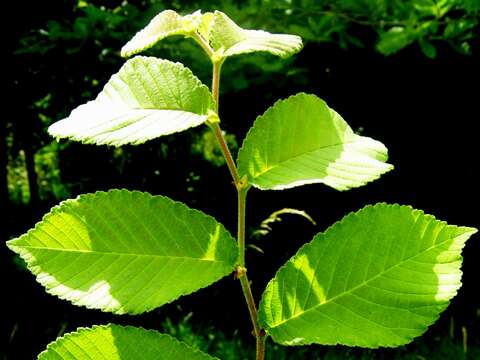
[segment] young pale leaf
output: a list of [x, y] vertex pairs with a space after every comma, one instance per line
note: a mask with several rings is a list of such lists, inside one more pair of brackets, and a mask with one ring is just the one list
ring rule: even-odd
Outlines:
[[215, 11], [213, 19], [209, 24], [208, 40], [213, 48], [220, 56], [225, 57], [242, 54], [261, 51], [268, 52], [274, 55], [282, 57], [288, 57], [300, 51], [302, 47], [302, 41], [299, 36], [286, 34], [274, 34], [260, 30], [248, 30], [240, 27], [225, 14], [219, 11]]
[[392, 169], [392, 165], [385, 163], [387, 159], [387, 150], [383, 144], [370, 138], [356, 135], [339, 114], [327, 106], [325, 102], [314, 95], [301, 93], [276, 103], [257, 119], [248, 134], [238, 155], [238, 168], [241, 176], [247, 176], [249, 183], [258, 188], [279, 190], [312, 183], [323, 183], [338, 190], [347, 190], [354, 187], [359, 187]]
[[289, 345], [297, 345], [315, 343], [332, 345], [337, 344], [375, 348], [381, 346], [393, 347], [408, 343], [415, 337], [421, 335], [438, 317], [455, 295], [461, 284], [461, 251], [467, 239], [478, 230], [473, 228], [452, 226], [408, 206], [378, 204], [350, 214], [305, 245], [277, 273], [275, 277], [267, 286], [260, 304], [259, 317], [261, 324], [277, 343]]
[[69, 138], [87, 143], [104, 144], [118, 146], [126, 144], [139, 144], [160, 136], [182, 131], [201, 124], [207, 120], [208, 111], [213, 108], [211, 95], [207, 87], [186, 68], [181, 64], [151, 57], [135, 57], [125, 63], [117, 74], [113, 75], [96, 99], [80, 106], [72, 112], [68, 118], [58, 121], [49, 127], [49, 133], [53, 136], [59, 138]]
[[233, 271], [237, 256], [236, 243], [226, 229], [211, 217], [164, 197], [135, 191], [113, 190], [83, 195], [73, 200], [67, 200], [51, 210], [35, 228], [19, 238], [7, 242], [8, 247], [20, 255], [26, 262], [30, 270], [49, 293], [70, 301], [74, 304], [121, 314], [126, 313], [136, 314], [151, 310], [184, 295], [209, 285]]
[[202, 17], [200, 11], [184, 16], [182, 16], [172, 10], [166, 10], [161, 12], [151, 20], [149, 24], [135, 35], [121, 50], [121, 57], [128, 57], [141, 52], [153, 46], [161, 40], [169, 36], [178, 35], [182, 35], [187, 36], [193, 32], [199, 27]]
[[216, 359], [175, 339], [171, 336], [154, 331], [129, 326], [125, 327], [111, 324], [104, 326], [95, 326], [91, 328], [80, 328], [75, 332], [67, 334], [48, 345], [47, 349], [38, 356], [38, 360], [145, 360], [212, 360]]

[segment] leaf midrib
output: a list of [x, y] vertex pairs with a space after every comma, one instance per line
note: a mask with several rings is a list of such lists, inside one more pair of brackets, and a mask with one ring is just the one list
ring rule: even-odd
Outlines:
[[[207, 114], [208, 113], [203, 114], [179, 108], [174, 108], [147, 107], [127, 106], [122, 102], [108, 101], [112, 104], [124, 108], [121, 110], [138, 111], [146, 110], [151, 111], [176, 111], [190, 113], [200, 116], [206, 116]], [[98, 106], [102, 107], [103, 106], [103, 102], [99, 102], [94, 106]]]
[[359, 288], [360, 288], [366, 285], [379, 277], [384, 275], [394, 268], [398, 266], [415, 258], [416, 257], [425, 253], [440, 246], [448, 241], [452, 240], [455, 241], [455, 239], [463, 235], [464, 234], [460, 234], [460, 235], [453, 237], [429, 247], [422, 251], [416, 254], [405, 259], [398, 263], [383, 270], [383, 271], [369, 279], [354, 287], [349, 290], [336, 295], [329, 299], [291, 317], [285, 320], [278, 323], [274, 326], [270, 327], [270, 329], [276, 328], [283, 324], [303, 315], [322, 306], [332, 302], [346, 295], [349, 295]]
[[119, 252], [97, 251], [77, 249], [66, 249], [46, 247], [37, 246], [33, 246], [17, 245], [12, 244], [11, 246], [23, 249], [44, 250], [49, 251], [53, 251], [69, 253], [92, 254], [106, 255], [119, 256], [135, 256], [142, 257], [140, 256], [161, 258], [180, 259], [187, 259], [199, 261], [213, 262], [222, 263], [227, 263], [227, 261], [216, 259], [206, 259], [193, 257], [183, 256], [160, 255], [156, 254], [133, 253]]

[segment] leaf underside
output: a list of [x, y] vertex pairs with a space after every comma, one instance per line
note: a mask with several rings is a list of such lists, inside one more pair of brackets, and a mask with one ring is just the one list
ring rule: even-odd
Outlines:
[[214, 50], [221, 53], [225, 57], [254, 52], [268, 52], [274, 55], [285, 58], [290, 56], [298, 52], [302, 49], [302, 41], [299, 36], [287, 34], [274, 34], [260, 30], [250, 30], [241, 28], [225, 14], [219, 11], [215, 11], [209, 30], [209, 40]]
[[283, 100], [278, 101], [262, 115], [258, 117], [248, 134], [238, 155], [238, 168], [241, 176], [246, 175], [250, 184], [260, 189], [268, 189], [279, 190], [312, 183], [323, 183], [338, 190], [347, 190], [354, 187], [358, 187], [376, 179], [384, 173], [392, 169], [392, 165], [385, 163], [387, 159], [387, 150], [383, 144], [370, 138], [356, 135], [339, 114], [327, 106], [325, 102], [314, 95], [300, 93]]
[[167, 37], [177, 35], [187, 35], [198, 26], [201, 19], [201, 15], [198, 11], [190, 15], [182, 16], [172, 10], [166, 10], [161, 12], [152, 19], [147, 26], [137, 33], [126, 45], [121, 48], [121, 57], [128, 57], [141, 52], [152, 47], [161, 40]]
[[158, 14], [145, 28], [140, 31], [122, 48], [121, 55], [127, 57], [141, 52], [153, 46], [166, 37], [176, 35], [191, 36], [195, 33], [203, 38], [204, 42], [210, 45], [219, 58], [254, 52], [268, 52], [279, 57], [288, 57], [300, 51], [303, 45], [300, 36], [285, 34], [274, 34], [261, 30], [250, 30], [241, 28], [225, 14], [219, 11], [202, 13], [199, 11], [183, 16], [172, 10], [165, 10]]
[[413, 338], [422, 334], [437, 318], [456, 294], [461, 285], [461, 251], [467, 239], [478, 230], [472, 228], [449, 225], [408, 206], [377, 204], [348, 215], [305, 245], [277, 273], [264, 292], [260, 305], [259, 316], [261, 324], [277, 343], [288, 345], [300, 345], [313, 343], [333, 345], [338, 344], [373, 348], [399, 346], [410, 342]]
[[49, 293], [70, 301], [76, 305], [99, 309], [119, 314], [126, 313], [136, 314], [151, 310], [184, 295], [209, 285], [233, 271], [237, 256], [236, 243], [224, 227], [209, 216], [166, 198], [135, 191], [114, 190], [83, 195], [73, 200], [68, 200], [53, 208], [34, 229], [17, 239], [7, 242], [8, 247], [20, 255], [26, 262], [30, 270]]
[[38, 360], [146, 360], [212, 360], [216, 359], [177, 340], [171, 336], [154, 331], [129, 326], [125, 327], [111, 324], [103, 326], [95, 326], [91, 328], [81, 328], [74, 332], [67, 334], [48, 345], [47, 349], [38, 356]]
[[139, 57], [128, 60], [117, 74], [113, 75], [96, 99], [80, 106], [73, 110], [69, 117], [53, 124], [48, 130], [51, 135], [57, 138], [69, 138], [86, 143], [103, 144], [118, 146], [126, 144], [139, 144], [158, 137], [182, 131], [206, 122], [208, 112], [212, 107], [212, 99], [208, 88], [199, 81], [191, 72], [181, 64], [151, 57]]

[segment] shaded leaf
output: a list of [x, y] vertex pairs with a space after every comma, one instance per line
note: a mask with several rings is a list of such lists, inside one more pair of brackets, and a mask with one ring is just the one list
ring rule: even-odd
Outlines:
[[278, 101], [256, 120], [249, 132], [238, 155], [238, 168], [241, 176], [247, 176], [249, 183], [258, 188], [278, 190], [313, 183], [323, 183], [338, 190], [346, 190], [353, 187], [361, 186], [393, 168], [390, 164], [386, 164], [387, 150], [383, 144], [370, 138], [356, 135], [340, 115], [326, 105], [324, 101], [313, 95], [301, 93], [284, 100]]
[[437, 50], [436, 49], [431, 42], [423, 38], [419, 39], [419, 44], [421, 49], [425, 56], [426, 56], [429, 58], [434, 59], [435, 58], [437, 54]]
[[113, 75], [97, 98], [73, 110], [69, 117], [53, 124], [48, 130], [51, 135], [57, 138], [69, 138], [87, 143], [104, 144], [118, 146], [126, 144], [139, 144], [158, 137], [182, 131], [206, 122], [208, 112], [212, 108], [212, 99], [208, 88], [195, 77], [189, 69], [180, 64], [151, 57], [136, 57], [127, 61], [117, 74]]
[[171, 336], [154, 331], [128, 326], [126, 327], [111, 324], [104, 326], [95, 326], [91, 328], [80, 328], [75, 332], [67, 334], [48, 345], [47, 349], [39, 355], [38, 360], [141, 360], [212, 360], [216, 359], [179, 341]]
[[277, 343], [295, 345], [315, 343], [332, 345], [337, 344], [375, 348], [381, 346], [399, 346], [407, 343], [424, 332], [437, 318], [456, 294], [461, 285], [461, 251], [467, 239], [478, 230], [472, 228], [449, 225], [408, 206], [377, 204], [348, 215], [305, 245], [278, 271], [275, 277], [267, 286], [260, 304], [259, 317], [261, 324]]
[[133, 191], [114, 190], [83, 195], [75, 199], [65, 201], [53, 209], [28, 233], [7, 243], [8, 247], [20, 255], [26, 262], [29, 269], [49, 293], [70, 301], [74, 304], [121, 314], [126, 313], [136, 314], [151, 310], [184, 295], [209, 285], [232, 272], [237, 258], [236, 243], [223, 226], [211, 217], [164, 197]]

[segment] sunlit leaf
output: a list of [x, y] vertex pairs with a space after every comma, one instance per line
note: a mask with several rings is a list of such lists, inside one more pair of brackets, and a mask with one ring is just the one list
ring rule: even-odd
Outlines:
[[208, 39], [214, 49], [221, 55], [225, 57], [259, 51], [264, 51], [280, 57], [287, 57], [301, 50], [302, 46], [302, 41], [299, 36], [286, 34], [274, 34], [260, 30], [248, 30], [240, 27], [225, 14], [219, 11], [215, 11], [210, 30]]
[[136, 34], [122, 49], [121, 54], [125, 57], [139, 53], [151, 47], [161, 40], [169, 36], [176, 35], [190, 36], [198, 42], [198, 36], [203, 37], [203, 42], [210, 45], [218, 57], [222, 58], [235, 55], [260, 51], [268, 52], [276, 56], [287, 57], [299, 51], [302, 47], [302, 41], [299, 36], [286, 34], [274, 34], [261, 30], [250, 30], [241, 28], [225, 14], [219, 11], [202, 13], [198, 11], [192, 14], [182, 16], [172, 10], [165, 10], [159, 14], [143, 29]]
[[456, 294], [461, 285], [461, 251], [467, 239], [478, 230], [472, 228], [449, 225], [408, 206], [377, 204], [348, 215], [305, 245], [279, 270], [264, 292], [260, 305], [259, 316], [261, 324], [274, 341], [282, 344], [295, 345], [315, 343], [322, 344], [340, 344], [375, 348], [381, 346], [393, 347], [408, 343], [415, 337], [421, 335], [437, 318]]
[[39, 355], [38, 360], [163, 360], [212, 360], [216, 359], [175, 339], [171, 336], [154, 331], [128, 326], [126, 327], [111, 324], [104, 326], [95, 326], [91, 328], [79, 328], [76, 332], [69, 333], [49, 344], [46, 350]]
[[28, 233], [7, 243], [8, 247], [20, 255], [26, 262], [30, 270], [49, 293], [70, 301], [74, 304], [116, 313], [140, 313], [154, 309], [179, 297], [207, 286], [233, 271], [237, 256], [237, 248], [234, 240], [221, 224], [211, 217], [164, 197], [133, 191], [114, 190], [83, 195], [75, 199], [66, 201], [55, 207]]
[[190, 35], [199, 26], [202, 16], [199, 11], [185, 16], [182, 16], [172, 10], [166, 10], [161, 12], [150, 21], [148, 25], [136, 34], [121, 50], [121, 56], [128, 57], [141, 52], [151, 47], [164, 38], [175, 35]]
[[301, 93], [284, 100], [278, 101], [256, 120], [248, 134], [238, 155], [239, 174], [247, 177], [249, 183], [260, 189], [283, 189], [313, 183], [323, 183], [338, 190], [345, 190], [363, 185], [393, 168], [390, 164], [386, 164], [387, 150], [383, 144], [370, 138], [356, 135], [340, 115], [326, 105], [324, 101], [315, 96]]
[[126, 144], [139, 144], [158, 137], [182, 131], [206, 122], [208, 112], [212, 107], [212, 99], [208, 88], [199, 81], [191, 72], [181, 64], [151, 57], [136, 57], [127, 61], [120, 71], [111, 78], [97, 98], [73, 110], [69, 117], [53, 124], [49, 129], [49, 133], [56, 138], [69, 138], [87, 143], [104, 144], [118, 146]]

